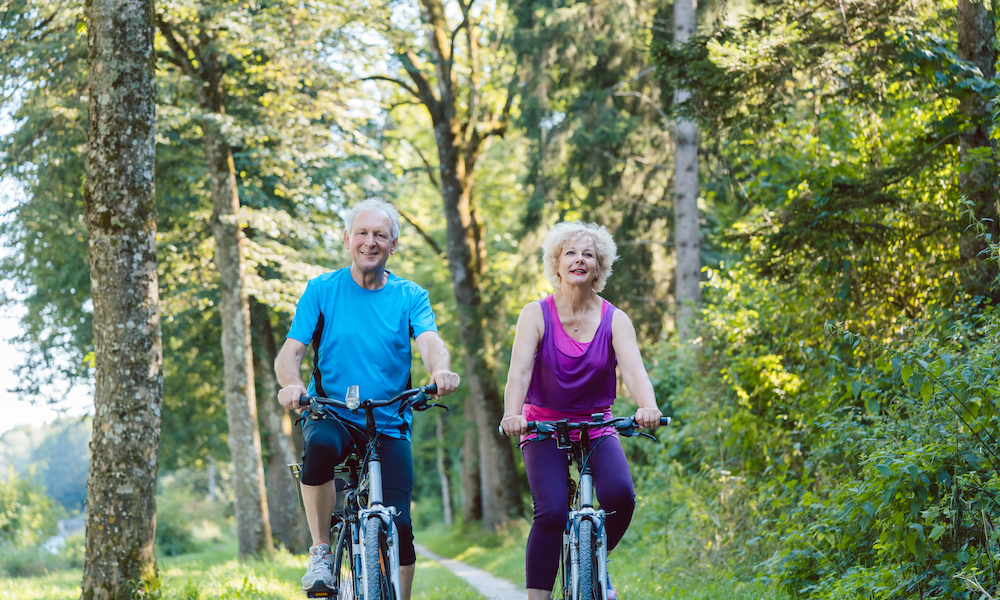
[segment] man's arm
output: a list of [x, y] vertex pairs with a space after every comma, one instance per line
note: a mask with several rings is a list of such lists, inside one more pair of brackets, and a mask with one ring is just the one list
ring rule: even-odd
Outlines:
[[450, 370], [450, 355], [444, 342], [436, 331], [426, 331], [417, 336], [415, 340], [425, 368], [431, 375], [431, 383], [437, 384], [438, 390], [437, 396], [445, 396], [455, 391], [460, 383], [460, 377]]
[[302, 409], [299, 405], [299, 397], [308, 393], [301, 378], [301, 364], [307, 345], [292, 338], [287, 338], [276, 359], [274, 365], [276, 377], [281, 388], [278, 393], [278, 400], [282, 407], [295, 410], [301, 413]]

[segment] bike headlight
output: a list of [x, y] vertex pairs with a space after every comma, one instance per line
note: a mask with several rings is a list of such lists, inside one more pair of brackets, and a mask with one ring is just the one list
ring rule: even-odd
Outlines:
[[360, 405], [359, 385], [350, 385], [345, 399], [345, 403], [350, 410], [357, 410]]

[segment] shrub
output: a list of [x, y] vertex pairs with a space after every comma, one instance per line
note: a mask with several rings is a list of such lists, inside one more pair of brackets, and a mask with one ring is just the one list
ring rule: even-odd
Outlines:
[[57, 523], [64, 511], [46, 493], [44, 485], [29, 476], [19, 475], [10, 467], [7, 479], [0, 481], [0, 547], [4, 546], [18, 548], [37, 546], [56, 533]]
[[210, 504], [205, 494], [197, 486], [197, 477], [184, 470], [163, 475], [158, 482], [157, 508], [156, 546], [159, 554], [163, 556], [175, 556], [201, 550], [205, 544], [217, 541], [228, 527], [227, 516], [231, 509], [231, 503], [220, 500]]

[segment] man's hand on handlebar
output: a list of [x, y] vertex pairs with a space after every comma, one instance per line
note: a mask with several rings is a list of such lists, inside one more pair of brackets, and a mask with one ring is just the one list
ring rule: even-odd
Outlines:
[[430, 383], [437, 385], [438, 393], [431, 396], [436, 399], [442, 396], [448, 395], [454, 392], [460, 385], [460, 378], [458, 374], [447, 370], [438, 370], [431, 374]]
[[281, 389], [278, 393], [278, 401], [281, 406], [287, 409], [295, 410], [298, 414], [302, 413], [305, 407], [301, 406], [299, 401], [300, 397], [308, 393], [306, 388], [298, 384], [292, 384]]
[[506, 436], [517, 436], [529, 433], [528, 424], [526, 419], [523, 415], [519, 414], [517, 415], [505, 415], [499, 424]]
[[659, 426], [662, 415], [661, 411], [655, 407], [650, 408], [639, 408], [636, 412], [634, 418], [636, 426], [647, 429], [654, 430]]

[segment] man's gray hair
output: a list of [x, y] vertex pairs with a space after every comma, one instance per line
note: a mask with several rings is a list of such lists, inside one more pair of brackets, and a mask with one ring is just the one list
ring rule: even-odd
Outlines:
[[367, 211], [381, 211], [389, 217], [392, 223], [391, 236], [392, 241], [398, 239], [400, 231], [399, 214], [398, 210], [390, 203], [381, 197], [376, 196], [368, 198], [351, 208], [346, 214], [344, 219], [346, 231], [351, 232], [354, 219], [362, 212]]

